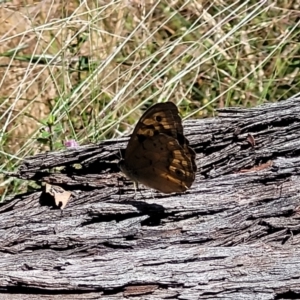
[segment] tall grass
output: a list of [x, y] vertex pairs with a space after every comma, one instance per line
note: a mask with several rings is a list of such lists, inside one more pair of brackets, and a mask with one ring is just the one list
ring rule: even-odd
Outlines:
[[[15, 7], [9, 2], [0, 5], [0, 124], [0, 171], [13, 171], [24, 157], [43, 151], [64, 148], [64, 141], [73, 139], [82, 144], [116, 137], [129, 132], [141, 114], [141, 110], [157, 102], [172, 101], [178, 105], [183, 116], [194, 118], [214, 116], [216, 108], [239, 105], [247, 107], [288, 98], [299, 92], [299, 47], [299, 6], [296, 1], [183, 1], [154, 1], [125, 0], [108, 2], [104, 6], [99, 6], [100, 1], [43, 1], [32, 3], [21, 1]], [[0, 180], [0, 194], [19, 192], [26, 188], [21, 182], [2, 176]]]

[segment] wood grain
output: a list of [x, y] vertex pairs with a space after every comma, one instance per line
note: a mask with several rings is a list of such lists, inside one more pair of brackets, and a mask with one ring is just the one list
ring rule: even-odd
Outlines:
[[[91, 299], [99, 298], [112, 299], [284, 299], [298, 298], [300, 291], [300, 241], [299, 236], [300, 200], [300, 115], [299, 111], [300, 97], [275, 104], [271, 104], [251, 109], [230, 108], [220, 110], [218, 118], [184, 122], [186, 136], [197, 153], [196, 161], [198, 169], [195, 182], [189, 191], [180, 195], [165, 195], [145, 189], [135, 195], [132, 184], [119, 173], [117, 166], [118, 149], [125, 146], [127, 139], [109, 141], [54, 153], [39, 154], [24, 161], [15, 177], [53, 184], [60, 184], [63, 188], [72, 192], [72, 198], [63, 212], [53, 206], [42, 190], [17, 196], [1, 205], [0, 242], [0, 289], [10, 299], [62, 299]], [[248, 142], [249, 133], [255, 139], [255, 145]], [[62, 169], [59, 175], [55, 169], [59, 165]], [[74, 168], [73, 164], [81, 164], [82, 168]]]

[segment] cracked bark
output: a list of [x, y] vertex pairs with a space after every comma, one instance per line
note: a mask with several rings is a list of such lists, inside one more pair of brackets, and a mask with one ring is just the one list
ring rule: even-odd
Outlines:
[[7, 299], [62, 299], [93, 299], [101, 298], [110, 299], [228, 299], [287, 299], [299, 297], [300, 291], [299, 202], [300, 171], [300, 97], [251, 109], [228, 108], [220, 110], [218, 118], [201, 120], [191, 120], [184, 123], [186, 136], [197, 153], [198, 172], [192, 188], [183, 194], [165, 195], [143, 189], [135, 195], [132, 183], [124, 179], [116, 165], [120, 148], [124, 149], [127, 139], [114, 140], [64, 151], [39, 154], [24, 160], [15, 176], [23, 179], [56, 184], [72, 192], [72, 197], [64, 211], [53, 208], [53, 202], [42, 189], [22, 195], [18, 195], [1, 205], [0, 244], [0, 291], [6, 294]]

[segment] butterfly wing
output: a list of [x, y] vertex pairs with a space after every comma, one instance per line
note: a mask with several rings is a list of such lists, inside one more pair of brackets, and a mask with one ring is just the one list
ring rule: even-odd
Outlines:
[[134, 181], [142, 183], [150, 187], [165, 193], [178, 192], [182, 192], [191, 186], [195, 178], [196, 167], [195, 162], [195, 152], [188, 146], [189, 144], [183, 133], [183, 129], [180, 117], [176, 105], [171, 102], [157, 104], [153, 106], [144, 113], [137, 124], [130, 138], [125, 154], [125, 159], [119, 165], [125, 175]]
[[176, 139], [182, 139], [183, 135], [183, 129], [177, 107], [174, 103], [170, 102], [160, 103], [154, 105], [147, 110], [142, 116], [138, 122], [132, 134], [126, 149], [125, 156], [125, 160], [134, 150], [138, 143], [139, 143], [144, 139], [162, 133], [171, 136]]
[[134, 156], [132, 156], [128, 163], [125, 159], [125, 174], [135, 182], [139, 182], [149, 187], [164, 193], [183, 192], [191, 186], [195, 178], [195, 171], [188, 152], [186, 153], [176, 139], [164, 134], [159, 134], [145, 140], [135, 148]]

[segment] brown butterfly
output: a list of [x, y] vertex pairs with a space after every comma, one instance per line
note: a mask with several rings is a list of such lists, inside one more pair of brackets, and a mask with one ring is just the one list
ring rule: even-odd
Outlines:
[[163, 193], [182, 192], [186, 191], [192, 184], [195, 178], [196, 167], [194, 150], [190, 148], [188, 140], [184, 137], [182, 124], [177, 107], [174, 103], [169, 102], [152, 105], [142, 116], [138, 122], [132, 134], [126, 149], [124, 158], [119, 162], [119, 166], [123, 173], [136, 184], [141, 183], [147, 186]]

